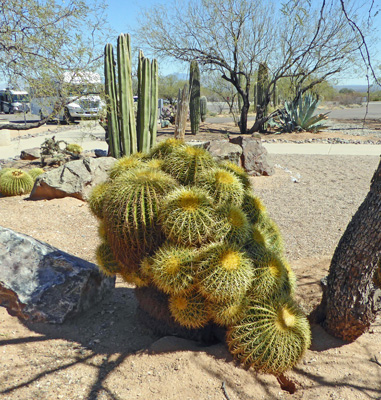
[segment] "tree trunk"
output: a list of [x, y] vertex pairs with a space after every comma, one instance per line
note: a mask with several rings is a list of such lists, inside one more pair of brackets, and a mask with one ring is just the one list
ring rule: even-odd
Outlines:
[[314, 316], [322, 322], [329, 333], [346, 341], [353, 341], [366, 331], [374, 320], [377, 312], [381, 310], [381, 161], [371, 181], [370, 191], [349, 224], [336, 249], [331, 262], [326, 288], [322, 301]]
[[240, 133], [242, 134], [246, 134], [247, 132], [247, 123], [248, 109], [249, 109], [246, 103], [248, 103], [245, 101], [243, 106], [241, 110], [240, 118], [239, 123]]

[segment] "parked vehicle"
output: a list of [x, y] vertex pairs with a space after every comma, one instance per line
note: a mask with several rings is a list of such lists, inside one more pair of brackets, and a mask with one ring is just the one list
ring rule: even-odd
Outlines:
[[6, 89], [0, 89], [0, 112], [11, 114], [24, 112], [27, 113], [30, 111], [30, 97], [27, 91], [12, 90], [8, 88]]
[[31, 107], [32, 113], [40, 116], [40, 119], [48, 118], [52, 120], [58, 120], [67, 123], [82, 119], [94, 119], [99, 118], [102, 109], [105, 105], [100, 96], [101, 82], [100, 74], [88, 72], [76, 73], [66, 72], [61, 80], [54, 83], [56, 93], [52, 96], [40, 96], [34, 93], [31, 103]]

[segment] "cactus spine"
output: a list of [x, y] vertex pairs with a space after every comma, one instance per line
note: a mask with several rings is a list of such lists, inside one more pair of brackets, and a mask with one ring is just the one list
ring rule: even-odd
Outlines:
[[200, 116], [200, 73], [198, 63], [196, 60], [193, 60], [190, 65], [190, 73], [189, 84], [190, 96], [189, 105], [190, 113], [191, 131], [194, 136], [199, 132]]
[[205, 122], [207, 113], [207, 98], [205, 96], [201, 96], [203, 97], [200, 97], [200, 112], [201, 122]]
[[[111, 44], [107, 44], [105, 48], [105, 87], [108, 110], [107, 114], [108, 120], [109, 143], [110, 155], [116, 158], [132, 154], [138, 151], [148, 151], [156, 140], [156, 134], [158, 79], [158, 69], [156, 59], [151, 62], [143, 56], [142, 50], [139, 54], [138, 79], [138, 114], [135, 122], [131, 72], [131, 48], [129, 35], [121, 34], [118, 38], [117, 54], [118, 74], [115, 70], [113, 48]], [[116, 75], [118, 75], [118, 85], [116, 83]]]

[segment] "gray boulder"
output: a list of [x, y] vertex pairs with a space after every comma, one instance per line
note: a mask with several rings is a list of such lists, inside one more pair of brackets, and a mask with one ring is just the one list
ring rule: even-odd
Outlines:
[[242, 165], [249, 175], [259, 176], [261, 175], [268, 176], [274, 174], [274, 169], [267, 157], [268, 153], [264, 146], [262, 144], [260, 140], [255, 138], [245, 138], [241, 136], [229, 140], [231, 141], [229, 142], [241, 146], [243, 151], [241, 159]]
[[23, 160], [35, 160], [40, 158], [40, 148], [36, 147], [37, 148], [33, 148], [22, 150], [20, 154], [20, 159]]
[[94, 186], [106, 180], [108, 171], [116, 160], [111, 157], [102, 157], [98, 158], [86, 158], [69, 162], [60, 167], [45, 173], [37, 178], [34, 186], [30, 195], [30, 199], [34, 200], [59, 198], [68, 197], [73, 197], [82, 200], [86, 200]]
[[240, 164], [240, 161], [242, 153], [242, 147], [237, 144], [231, 143], [227, 140], [215, 140], [211, 141], [207, 149], [211, 154], [217, 161], [230, 161], [236, 164]]
[[98, 269], [96, 265], [64, 252], [52, 246], [6, 228], [0, 227], [0, 305], [6, 307], [9, 314], [28, 321], [37, 322], [62, 323], [67, 319], [78, 315], [103, 299], [115, 287], [115, 278], [106, 277]]

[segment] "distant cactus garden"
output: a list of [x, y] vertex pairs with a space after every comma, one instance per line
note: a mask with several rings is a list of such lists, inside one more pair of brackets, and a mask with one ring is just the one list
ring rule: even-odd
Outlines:
[[[253, 194], [248, 176], [242, 168], [229, 162], [216, 162], [206, 150], [188, 145], [180, 140], [168, 139], [159, 143], [146, 153], [136, 153], [116, 161], [107, 181], [95, 187], [89, 199], [90, 208], [99, 221], [99, 233], [103, 243], [96, 249], [99, 268], [107, 275], [119, 275], [126, 281], [160, 294], [170, 318], [185, 329], [194, 330], [213, 323], [226, 329], [226, 342], [230, 351], [241, 363], [261, 371], [278, 375], [291, 368], [299, 361], [310, 344], [311, 337], [308, 321], [294, 300], [295, 276], [284, 257], [283, 243], [277, 226], [268, 215], [262, 202]], [[161, 316], [154, 298], [150, 315], [160, 320]]]

